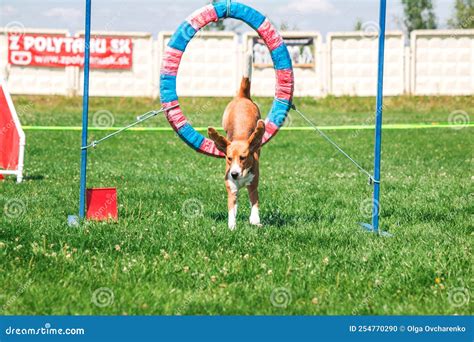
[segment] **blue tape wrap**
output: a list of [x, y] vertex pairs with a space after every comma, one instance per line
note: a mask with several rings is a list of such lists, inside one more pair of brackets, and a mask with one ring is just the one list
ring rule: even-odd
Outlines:
[[173, 35], [167, 45], [171, 47], [184, 52], [187, 46], [190, 41], [195, 35], [197, 31], [186, 21], [185, 20], [179, 27]]
[[274, 101], [271, 109], [268, 116], [269, 121], [273, 122], [274, 123], [280, 128], [283, 124], [287, 116], [290, 109], [290, 104], [287, 100], [280, 99]]
[[195, 149], [198, 150], [202, 144], [205, 138], [203, 135], [198, 132], [188, 123], [187, 122], [178, 132], [179, 136], [190, 146]]
[[284, 43], [271, 52], [272, 59], [274, 63], [274, 68], [278, 70], [291, 69], [292, 67], [292, 63], [286, 44], [284, 44]]
[[177, 80], [176, 76], [166, 75], [161, 75], [160, 78], [160, 97], [161, 103], [167, 103], [178, 100], [178, 96], [176, 90], [176, 80]]

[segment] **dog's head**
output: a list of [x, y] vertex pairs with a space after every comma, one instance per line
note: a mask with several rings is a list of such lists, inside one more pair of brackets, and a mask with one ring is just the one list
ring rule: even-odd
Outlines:
[[236, 180], [246, 176], [255, 161], [256, 155], [262, 144], [262, 139], [265, 132], [265, 124], [263, 120], [259, 120], [254, 131], [247, 140], [239, 140], [230, 142], [227, 138], [218, 133], [214, 128], [210, 127], [208, 129], [208, 134], [211, 140], [215, 142], [217, 149], [225, 154], [230, 177]]

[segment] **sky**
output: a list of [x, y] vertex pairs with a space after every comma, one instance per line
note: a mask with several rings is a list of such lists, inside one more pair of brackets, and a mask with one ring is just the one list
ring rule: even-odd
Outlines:
[[[378, 20], [378, 0], [238, 0], [253, 7], [266, 15], [277, 25], [284, 23], [293, 29], [309, 31], [320, 31], [324, 36], [328, 32], [349, 31], [354, 28], [355, 22], [359, 19], [370, 27], [371, 23]], [[131, 31], [150, 32], [156, 36], [159, 31], [174, 31], [185, 18], [196, 9], [206, 4], [209, 0], [93, 0], [93, 6], [92, 29], [98, 31]], [[0, 26], [15, 26], [22, 25], [29, 28], [68, 29], [72, 34], [83, 29], [84, 21], [84, 0], [0, 0]], [[387, 29], [401, 29], [403, 16], [401, 0], [388, 0], [387, 19]], [[447, 20], [453, 12], [454, 0], [434, 0], [435, 7], [440, 28], [445, 27]], [[241, 26], [239, 30], [246, 30], [246, 26]]]

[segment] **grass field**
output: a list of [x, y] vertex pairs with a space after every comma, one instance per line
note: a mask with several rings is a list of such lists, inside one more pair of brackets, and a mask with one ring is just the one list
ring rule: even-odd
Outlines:
[[[120, 223], [110, 224], [89, 222], [78, 228], [67, 227], [66, 217], [78, 211], [80, 133], [60, 131], [27, 131], [26, 181], [18, 185], [11, 179], [1, 183], [0, 256], [0, 314], [196, 315], [197, 314], [343, 315], [360, 314], [474, 314], [470, 297], [473, 284], [472, 253], [473, 223], [473, 128], [444, 128], [384, 131], [382, 176], [381, 226], [395, 235], [391, 238], [382, 238], [362, 232], [357, 222], [369, 222], [371, 189], [366, 178], [314, 132], [282, 131], [262, 152], [261, 213], [264, 227], [259, 229], [247, 224], [249, 210], [245, 193], [241, 194], [238, 228], [234, 233], [227, 230], [226, 195], [223, 185], [223, 161], [199, 155], [187, 147], [171, 132], [129, 132], [109, 141], [89, 154], [89, 187], [118, 187]], [[451, 112], [462, 109], [472, 118], [474, 114], [473, 97], [443, 98], [387, 98], [384, 123], [447, 123]], [[373, 124], [374, 99], [328, 98], [323, 100], [297, 99], [296, 104], [319, 125]], [[80, 126], [80, 98], [42, 97], [14, 97], [23, 125], [38, 126]], [[91, 99], [91, 122], [102, 124], [99, 111], [108, 109], [105, 124], [120, 126], [132, 120], [136, 115], [160, 106], [149, 99]], [[372, 166], [373, 130], [339, 130], [327, 132], [368, 169]], [[222, 111], [228, 99], [184, 99], [184, 108], [196, 126], [219, 125]], [[148, 121], [146, 126], [168, 126], [163, 117]], [[290, 125], [299, 126], [305, 123], [293, 113]], [[256, 99], [263, 109], [268, 109], [271, 99]], [[92, 132], [89, 140], [101, 137], [105, 132]]]

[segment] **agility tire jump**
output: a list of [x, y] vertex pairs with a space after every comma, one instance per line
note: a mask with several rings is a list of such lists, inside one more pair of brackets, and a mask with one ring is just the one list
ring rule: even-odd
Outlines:
[[291, 59], [287, 48], [280, 34], [266, 17], [252, 8], [240, 3], [223, 1], [211, 4], [196, 11], [183, 22], [171, 38], [165, 50], [160, 73], [160, 98], [168, 120], [173, 128], [184, 142], [197, 151], [206, 155], [221, 158], [225, 156], [216, 148], [215, 143], [195, 130], [184, 115], [179, 105], [176, 84], [179, 66], [184, 52], [188, 44], [198, 31], [212, 22], [227, 18], [233, 18], [245, 22], [255, 30], [270, 50], [276, 74], [276, 90], [274, 102], [266, 120], [266, 132], [263, 138], [263, 144], [267, 143], [279, 130], [283, 124], [291, 107], [294, 88], [294, 76]]

